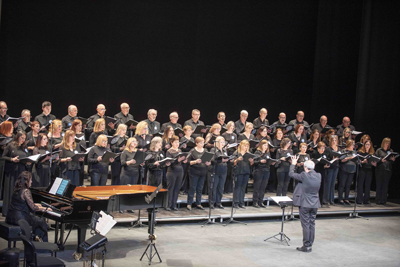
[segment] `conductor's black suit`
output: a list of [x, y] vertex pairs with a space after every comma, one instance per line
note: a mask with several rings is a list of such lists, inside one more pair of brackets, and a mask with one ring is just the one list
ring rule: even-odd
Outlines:
[[315, 221], [317, 213], [318, 208], [320, 207], [319, 194], [318, 194], [321, 183], [321, 175], [313, 170], [311, 170], [307, 173], [305, 171], [299, 174], [294, 172], [295, 166], [293, 163], [290, 167], [289, 176], [301, 182], [300, 190], [294, 193], [294, 204], [300, 205], [299, 210], [301, 223], [303, 231], [303, 248], [311, 249], [314, 241], [315, 231]]

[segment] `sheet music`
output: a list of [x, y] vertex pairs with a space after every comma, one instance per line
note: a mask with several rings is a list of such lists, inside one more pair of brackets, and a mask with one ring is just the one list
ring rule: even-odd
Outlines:
[[109, 232], [116, 223], [116, 222], [111, 215], [109, 215], [102, 211], [100, 211], [100, 214], [101, 216], [98, 221], [96, 225], [96, 231], [100, 234], [104, 236]]
[[62, 180], [62, 178], [56, 178], [50, 190], [49, 189], [49, 193], [54, 195], [56, 194], [58, 189], [61, 184]]
[[271, 197], [274, 201], [275, 202], [279, 204], [281, 202], [293, 201], [290, 197], [286, 196], [273, 196]]

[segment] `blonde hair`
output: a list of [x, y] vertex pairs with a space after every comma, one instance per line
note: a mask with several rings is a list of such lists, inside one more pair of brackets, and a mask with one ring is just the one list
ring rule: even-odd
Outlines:
[[249, 149], [250, 145], [248, 141], [246, 140], [242, 140], [239, 145], [237, 151], [241, 153], [242, 151], [242, 147], [246, 146], [247, 145], [248, 147], [246, 152], [249, 152]]
[[[138, 123], [136, 127], [135, 135], [142, 135], [142, 130], [147, 126], [148, 126], [147, 122], [143, 121], [142, 121]], [[149, 132], [147, 128], [146, 134], [149, 134], [147, 133]]]
[[[220, 136], [219, 136], [214, 140], [217, 142], [214, 143], [214, 147], [217, 147], [218, 149], [217, 144], [221, 144], [218, 142], [221, 140], [225, 141], [224, 137]], [[222, 147], [224, 146], [223, 144]]]
[[337, 135], [332, 135], [331, 137], [330, 135], [329, 142], [329, 146], [332, 146], [332, 143], [335, 138], [338, 143], [338, 139]]
[[[55, 119], [55, 121], [54, 119], [50, 125], [49, 130], [49, 132], [50, 134], [54, 132], [52, 131], [56, 128], [61, 127], [60, 131], [62, 131], [62, 124], [61, 120], [57, 119]], [[54, 129], [53, 128], [54, 126]]]
[[151, 141], [150, 146], [150, 150], [153, 151], [154, 151], [155, 147], [157, 143], [162, 143], [162, 138], [158, 136], [154, 137]]
[[233, 130], [235, 130], [235, 123], [233, 121], [229, 121], [226, 125], [227, 130], [228, 129], [233, 126]]
[[214, 123], [210, 129], [209, 128], [209, 133], [215, 133], [213, 132], [217, 129], [220, 129], [221, 131], [221, 125], [217, 123], [215, 123], [215, 125]]
[[252, 123], [248, 122], [246, 122], [245, 128], [251, 127], [250, 126], [254, 128], [254, 125]]
[[107, 137], [105, 136], [107, 135], [102, 134], [100, 135], [99, 135], [96, 141], [95, 145], [100, 147], [102, 146], [102, 142], [104, 141], [108, 141]]
[[391, 139], [387, 137], [383, 139], [381, 145], [382, 150], [384, 148], [384, 144], [387, 143], [389, 143], [388, 149], [390, 149], [391, 141]]
[[348, 127], [346, 127], [343, 131], [342, 138], [345, 139], [346, 137], [345, 138], [345, 133], [346, 131], [350, 131], [350, 135], [348, 136], [347, 140], [352, 140], [351, 137], [351, 129]]
[[[115, 132], [114, 136], [120, 135], [120, 132], [123, 130], [127, 130], [127, 125], [123, 124], [119, 124], [117, 128], [116, 133]], [[127, 137], [126, 134], [125, 137]]]
[[93, 132], [96, 132], [97, 133], [101, 131], [99, 129], [100, 127], [103, 122], [105, 127], [105, 120], [101, 118], [101, 119], [96, 120], [93, 130]]
[[192, 130], [192, 127], [189, 125], [187, 125], [183, 127], [183, 130], [185, 134], [188, 130]]
[[[62, 143], [62, 145], [65, 149], [70, 150], [71, 148], [71, 147], [69, 147], [68, 141], [71, 136], [75, 136], [75, 132], [72, 130], [67, 130], [64, 135]], [[73, 149], [77, 148], [76, 147], [75, 137], [72, 145], [72, 148]]]
[[195, 144], [197, 144], [205, 140], [203, 139], [205, 138], [199, 137], [197, 137], [195, 140]]
[[299, 147], [301, 150], [301, 147], [305, 146], [307, 149], [307, 144], [305, 143], [300, 143]]
[[268, 145], [266, 152], [269, 152], [270, 151], [268, 142], [267, 140], [262, 140], [259, 144], [257, 148], [257, 150], [262, 151], [262, 147], [265, 143], [266, 144]]
[[127, 144], [124, 150], [126, 150], [130, 152], [131, 153], [133, 152], [130, 148], [132, 142], [135, 141], [137, 142], [137, 139], [134, 137], [132, 137], [127, 140]]

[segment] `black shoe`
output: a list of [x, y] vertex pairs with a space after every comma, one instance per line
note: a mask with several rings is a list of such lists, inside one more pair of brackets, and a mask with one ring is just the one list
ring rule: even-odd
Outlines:
[[120, 210], [119, 213], [123, 214], [125, 212], [122, 210]]
[[364, 206], [368, 207], [372, 207], [372, 204], [370, 203], [365, 203]]
[[336, 204], [334, 202], [330, 202], [330, 205], [335, 206]]
[[338, 204], [340, 205], [344, 205], [344, 202], [343, 201], [339, 201]]
[[260, 208], [260, 206], [256, 203], [257, 204], [253, 204], [253, 207], [256, 208]]
[[236, 204], [235, 204], [232, 206], [236, 209], [238, 209], [240, 207]]
[[265, 207], [267, 206], [262, 203], [261, 203], [258, 205], [262, 208], [267, 208]]
[[214, 205], [212, 205], [208, 208], [212, 209], [215, 209]]
[[201, 205], [195, 207], [198, 209], [203, 210], [204, 210], [204, 207]]
[[192, 209], [193, 208], [189, 205], [188, 204], [187, 208], [190, 212]]
[[384, 207], [391, 207], [391, 205], [386, 203], [382, 205], [386, 206]]
[[134, 210], [127, 210], [128, 213], [135, 213]]
[[363, 206], [363, 203], [357, 203], [358, 206]]
[[223, 204], [218, 204], [220, 205], [215, 206], [220, 209], [224, 209], [225, 208], [221, 205]]
[[351, 203], [348, 201], [344, 201], [344, 204], [348, 206], [351, 206]]
[[243, 205], [239, 205], [240, 208], [245, 209], [247, 208]]
[[172, 208], [172, 211], [178, 211], [178, 209], [179, 208], [176, 207]]
[[310, 247], [306, 247], [302, 246], [304, 247], [297, 247], [296, 249], [299, 251], [308, 253], [312, 252], [312, 248]]
[[171, 208], [168, 207], [164, 209], [167, 211], [171, 211]]

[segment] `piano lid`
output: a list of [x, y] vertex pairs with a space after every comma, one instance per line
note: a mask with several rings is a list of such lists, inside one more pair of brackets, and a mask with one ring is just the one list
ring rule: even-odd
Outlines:
[[[73, 193], [73, 198], [84, 199], [107, 199], [114, 195], [131, 194], [135, 194], [144, 193], [151, 194], [157, 187], [145, 185], [111, 185], [107, 186], [86, 186], [76, 187]], [[161, 189], [160, 192], [166, 192], [166, 189]]]

